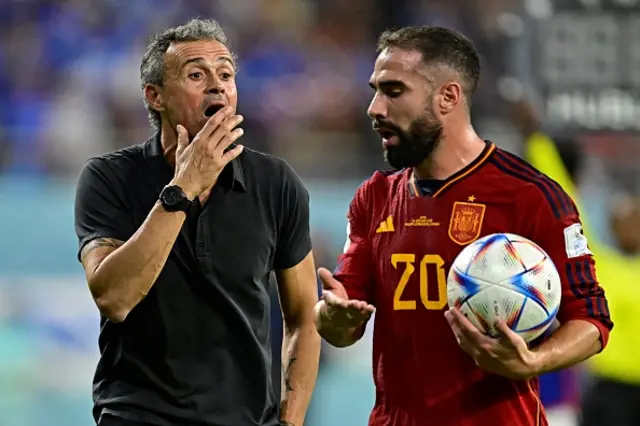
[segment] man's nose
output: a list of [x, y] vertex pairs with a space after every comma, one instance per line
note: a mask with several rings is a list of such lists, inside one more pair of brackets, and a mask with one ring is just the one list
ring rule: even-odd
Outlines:
[[217, 95], [224, 94], [224, 86], [220, 80], [220, 79], [215, 76], [212, 76], [209, 80], [208, 82], [207, 91], [208, 94], [215, 94]]
[[372, 100], [367, 110], [367, 114], [373, 119], [382, 119], [386, 118], [387, 114], [387, 109], [386, 104], [382, 98], [377, 93]]

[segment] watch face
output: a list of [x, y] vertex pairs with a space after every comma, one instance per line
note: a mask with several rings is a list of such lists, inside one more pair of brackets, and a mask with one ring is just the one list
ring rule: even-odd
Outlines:
[[163, 197], [165, 202], [169, 205], [175, 205], [179, 203], [181, 201], [182, 197], [182, 191], [178, 188], [171, 187], [167, 187], [164, 192]]

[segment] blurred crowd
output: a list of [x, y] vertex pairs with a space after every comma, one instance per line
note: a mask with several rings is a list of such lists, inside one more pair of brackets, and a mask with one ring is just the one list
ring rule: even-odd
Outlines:
[[367, 82], [373, 66], [376, 37], [386, 28], [410, 24], [435, 24], [456, 28], [474, 40], [483, 55], [483, 80], [474, 104], [478, 123], [499, 123], [506, 111], [494, 87], [510, 61], [505, 53], [509, 31], [504, 18], [517, 2], [513, 0], [485, 0], [479, 3], [462, 0], [361, 0], [352, 2], [337, 0], [194, 0], [187, 2], [176, 0], [2, 0], [0, 20], [0, 174], [74, 176], [88, 157], [143, 141], [151, 134], [142, 101], [138, 70], [145, 44], [152, 33], [195, 17], [219, 19], [240, 59], [239, 88], [239, 110], [246, 116], [244, 144], [285, 157], [305, 177], [361, 177], [382, 164], [380, 145], [372, 135], [365, 111], [371, 95]]

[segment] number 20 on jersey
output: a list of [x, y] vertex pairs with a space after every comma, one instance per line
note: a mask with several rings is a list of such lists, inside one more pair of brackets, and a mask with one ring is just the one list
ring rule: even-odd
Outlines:
[[[391, 263], [394, 269], [402, 270], [402, 274], [398, 282], [394, 292], [393, 305], [394, 310], [415, 310], [419, 308], [418, 302], [423, 306], [420, 307], [429, 310], [441, 310], [447, 306], [447, 296], [446, 277], [444, 265], [445, 263], [441, 256], [433, 254], [424, 255], [421, 259], [417, 258], [415, 254], [401, 253], [396, 253], [391, 255]], [[418, 268], [419, 280], [419, 291], [420, 301], [408, 299], [403, 296], [411, 278], [416, 272], [416, 268]], [[434, 287], [431, 291], [433, 295], [430, 300], [430, 285]], [[433, 272], [435, 268], [435, 275]]]

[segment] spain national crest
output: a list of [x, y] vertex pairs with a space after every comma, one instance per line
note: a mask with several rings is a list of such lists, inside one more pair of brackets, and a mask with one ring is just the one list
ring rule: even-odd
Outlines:
[[466, 245], [472, 242], [478, 238], [480, 234], [486, 206], [481, 204], [462, 202], [454, 202], [448, 233], [451, 240], [460, 245]]

